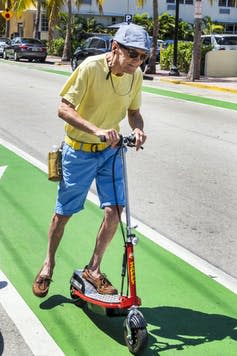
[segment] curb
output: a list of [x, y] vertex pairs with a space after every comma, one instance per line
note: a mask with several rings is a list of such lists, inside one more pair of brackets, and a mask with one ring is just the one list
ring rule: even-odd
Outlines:
[[200, 83], [191, 82], [175, 79], [171, 79], [159, 78], [159, 81], [169, 82], [174, 84], [178, 84], [190, 86], [198, 88], [201, 88], [213, 90], [225, 92], [237, 94], [237, 89], [224, 87], [221, 87], [217, 85]]

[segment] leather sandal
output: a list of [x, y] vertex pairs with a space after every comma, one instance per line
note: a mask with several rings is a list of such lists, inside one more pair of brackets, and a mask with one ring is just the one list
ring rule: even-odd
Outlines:
[[40, 275], [41, 272], [43, 268], [43, 266], [40, 271], [37, 275], [35, 279], [33, 284], [32, 289], [34, 295], [41, 298], [46, 296], [48, 292], [50, 284], [52, 281], [51, 276], [47, 275]]
[[92, 284], [96, 289], [98, 293], [103, 294], [107, 294], [111, 295], [118, 294], [117, 290], [112, 286], [111, 282], [107, 279], [105, 274], [100, 274], [102, 275], [98, 277], [94, 277], [91, 273], [88, 268], [88, 266], [86, 266], [82, 274], [82, 277]]

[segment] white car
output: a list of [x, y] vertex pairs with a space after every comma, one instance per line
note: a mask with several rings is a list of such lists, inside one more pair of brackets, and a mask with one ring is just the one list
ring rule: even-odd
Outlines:
[[213, 34], [211, 35], [202, 35], [201, 38], [201, 43], [204, 45], [208, 46], [212, 46], [213, 50], [237, 50], [237, 35], [233, 34]]
[[0, 37], [0, 54], [1, 58], [3, 56], [3, 52], [6, 45], [9, 44], [10, 44], [10, 40], [9, 39], [4, 37]]

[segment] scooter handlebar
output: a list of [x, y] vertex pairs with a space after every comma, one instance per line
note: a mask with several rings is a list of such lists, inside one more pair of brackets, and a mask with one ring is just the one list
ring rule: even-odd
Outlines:
[[[136, 139], [134, 135], [135, 134], [132, 134], [128, 136], [124, 136], [120, 134], [120, 140], [117, 145], [118, 146], [122, 146], [122, 144], [124, 144], [128, 146], [133, 147], [135, 146]], [[99, 137], [101, 142], [106, 142], [106, 136], [102, 135]]]

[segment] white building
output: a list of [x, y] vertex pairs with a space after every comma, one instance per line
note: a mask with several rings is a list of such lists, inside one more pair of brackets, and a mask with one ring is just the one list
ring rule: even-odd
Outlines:
[[[94, 16], [98, 22], [102, 23], [106, 26], [123, 21], [126, 14], [132, 14], [130, 15], [147, 13], [152, 17], [152, 8], [153, 0], [146, 0], [145, 6], [139, 9], [136, 5], [136, 0], [104, 0], [103, 11], [103, 15], [100, 16], [96, 2], [96, 0], [84, 0], [80, 8], [80, 14], [86, 16]], [[225, 32], [230, 33], [237, 33], [237, 7], [234, 6], [235, 0], [213, 0], [213, 4], [212, 6], [209, 0], [202, 0], [202, 17], [207, 16], [211, 17], [212, 21], [224, 24]], [[195, 0], [180, 0], [179, 11], [179, 18], [187, 22], [194, 23], [194, 8]], [[158, 0], [158, 11], [159, 15], [166, 12], [174, 16], [176, 12], [176, 0]], [[72, 12], [77, 13], [78, 9], [74, 7]]]

